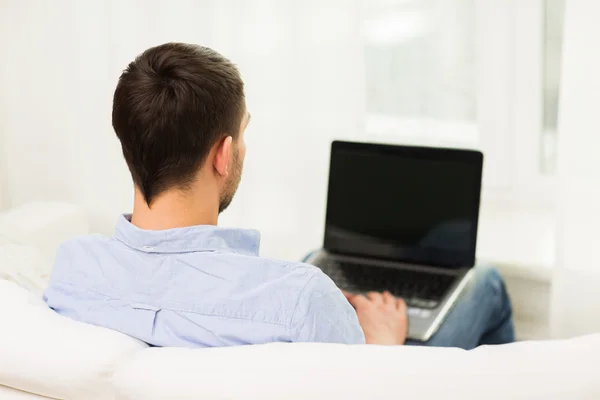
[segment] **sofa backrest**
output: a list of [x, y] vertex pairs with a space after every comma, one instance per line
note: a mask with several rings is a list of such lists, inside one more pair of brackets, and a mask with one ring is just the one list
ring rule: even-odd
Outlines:
[[600, 334], [565, 341], [529, 342], [464, 351], [459, 349], [398, 346], [353, 346], [330, 344], [281, 344], [205, 349], [149, 348], [143, 343], [114, 331], [76, 322], [58, 315], [48, 308], [42, 300], [11, 282], [0, 281], [0, 314], [3, 318], [0, 333], [0, 385], [59, 399], [104, 400], [217, 399], [255, 398], [266, 399], [303, 399], [312, 398], [347, 399], [362, 398], [391, 399], [406, 398], [485, 399], [600, 399], [598, 364], [600, 358]]
[[353, 346], [330, 344], [273, 344], [243, 347], [199, 350], [154, 348], [141, 351], [119, 368], [114, 378], [118, 400], [200, 399], [344, 399], [468, 399], [529, 400], [600, 399], [600, 386], [598, 364], [600, 360], [600, 334], [566, 341], [525, 342], [508, 345], [483, 347], [470, 351], [456, 349], [400, 346]]

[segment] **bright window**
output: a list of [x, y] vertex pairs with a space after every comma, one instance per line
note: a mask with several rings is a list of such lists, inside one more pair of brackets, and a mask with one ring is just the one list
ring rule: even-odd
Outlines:
[[379, 1], [371, 2], [363, 29], [365, 40], [365, 65], [367, 80], [367, 124], [369, 130], [381, 134], [392, 133], [397, 129], [416, 135], [443, 135], [451, 139], [460, 136], [460, 141], [475, 141], [476, 126], [475, 45], [474, 0], [416, 0], [399, 2]]
[[518, 202], [551, 203], [556, 154], [555, 147], [564, 0], [493, 1], [481, 0], [365, 0], [365, 16], [363, 24], [366, 88], [366, 129], [371, 139], [386, 142], [480, 148], [485, 154], [484, 193]]

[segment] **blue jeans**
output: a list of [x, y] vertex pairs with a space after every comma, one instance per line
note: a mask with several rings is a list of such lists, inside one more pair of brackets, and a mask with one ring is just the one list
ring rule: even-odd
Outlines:
[[509, 343], [515, 341], [511, 304], [502, 279], [494, 268], [486, 267], [476, 267], [474, 275], [455, 305], [432, 338], [428, 342], [406, 341], [407, 345], [446, 347], [456, 347], [464, 349], [472, 349], [480, 345], [491, 345]]

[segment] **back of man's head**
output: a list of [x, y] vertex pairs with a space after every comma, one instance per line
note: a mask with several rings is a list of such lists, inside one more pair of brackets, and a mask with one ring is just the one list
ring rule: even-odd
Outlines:
[[184, 189], [190, 185], [214, 144], [228, 136], [237, 137], [245, 110], [245, 103], [243, 82], [237, 69], [229, 60], [209, 48], [181, 43], [167, 43], [147, 50], [130, 63], [121, 76], [114, 94], [112, 118], [113, 127], [121, 143], [123, 154], [135, 183], [148, 205], [161, 193], [172, 188]]

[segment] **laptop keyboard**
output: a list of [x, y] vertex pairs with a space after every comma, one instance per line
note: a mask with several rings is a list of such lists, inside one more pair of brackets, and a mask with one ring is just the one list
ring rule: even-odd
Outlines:
[[403, 298], [410, 307], [433, 309], [437, 307], [455, 279], [453, 275], [434, 274], [401, 269], [379, 267], [351, 262], [332, 262], [320, 266], [323, 271], [333, 280], [340, 289], [355, 293], [363, 293], [371, 291], [383, 292], [387, 290], [397, 297]]

